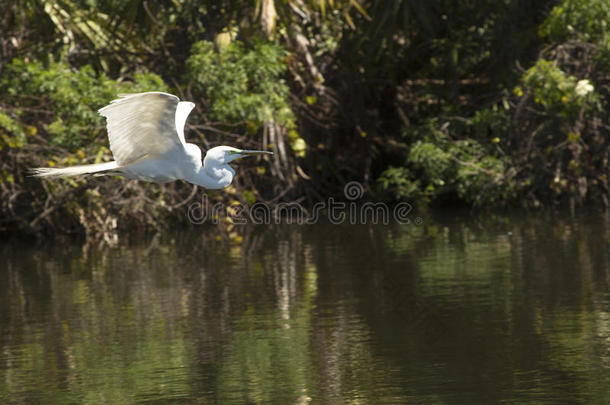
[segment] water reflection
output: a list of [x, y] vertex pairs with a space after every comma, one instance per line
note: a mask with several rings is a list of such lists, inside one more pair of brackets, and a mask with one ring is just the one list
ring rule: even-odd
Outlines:
[[127, 240], [114, 248], [59, 242], [37, 247], [17, 242], [1, 245], [0, 284], [0, 399], [16, 403], [119, 403], [145, 401], [215, 403], [474, 403], [575, 402], [610, 403], [610, 232], [610, 217], [598, 214], [576, 218], [442, 218], [426, 220], [422, 226], [283, 226], [247, 228], [241, 246], [231, 246], [212, 240], [205, 229]]

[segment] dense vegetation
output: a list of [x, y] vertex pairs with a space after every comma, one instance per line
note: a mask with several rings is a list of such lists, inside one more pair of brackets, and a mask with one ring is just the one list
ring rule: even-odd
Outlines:
[[341, 195], [345, 182], [359, 180], [377, 200], [438, 204], [449, 203], [480, 207], [511, 206], [537, 207], [591, 203], [609, 207], [608, 161], [610, 153], [608, 109], [610, 77], [610, 6], [606, 0], [525, 1], [363, 0], [149, 1], [141, 0], [19, 0], [0, 4], [0, 229], [38, 233], [48, 231], [110, 233], [120, 224], [156, 226], [166, 221], [187, 221], [183, 207], [196, 197], [197, 190], [185, 184], [154, 185], [108, 178], [74, 179], [48, 182], [27, 177], [27, 167], [90, 163], [111, 160], [103, 120], [95, 112], [119, 93], [152, 90], [166, 90], [198, 104], [187, 125], [188, 138], [205, 148], [220, 144], [272, 148], [276, 153], [274, 159], [241, 164], [236, 185], [212, 198], [246, 202], [313, 201]]

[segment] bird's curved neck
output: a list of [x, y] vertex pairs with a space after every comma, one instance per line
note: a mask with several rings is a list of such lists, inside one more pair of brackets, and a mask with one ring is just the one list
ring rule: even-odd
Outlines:
[[192, 183], [203, 187], [207, 189], [221, 189], [227, 187], [232, 181], [235, 172], [228, 164], [216, 167], [210, 167], [202, 166], [188, 178], [186, 180]]

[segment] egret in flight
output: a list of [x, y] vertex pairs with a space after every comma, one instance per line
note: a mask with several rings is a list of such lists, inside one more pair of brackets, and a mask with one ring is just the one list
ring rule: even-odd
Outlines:
[[198, 146], [185, 141], [184, 128], [187, 117], [196, 104], [191, 102], [181, 101], [175, 95], [159, 92], [148, 92], [123, 95], [97, 111], [107, 119], [107, 128], [111, 151], [115, 160], [111, 162], [61, 168], [33, 168], [33, 175], [41, 177], [69, 177], [84, 174], [101, 174], [118, 173], [128, 178], [161, 183], [177, 180], [183, 180], [208, 189], [221, 189], [230, 186], [236, 171], [228, 164], [234, 160], [253, 155], [272, 154], [271, 152], [254, 150], [243, 150], [227, 146], [219, 146], [208, 150], [202, 163], [202, 153]]

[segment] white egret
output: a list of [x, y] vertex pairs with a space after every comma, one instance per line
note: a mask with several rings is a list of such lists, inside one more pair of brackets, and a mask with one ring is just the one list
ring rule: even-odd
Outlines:
[[35, 176], [44, 177], [69, 177], [84, 174], [101, 174], [118, 173], [126, 177], [146, 181], [162, 183], [181, 179], [208, 189], [221, 189], [229, 186], [236, 172], [228, 163], [243, 157], [266, 154], [272, 155], [271, 151], [243, 150], [227, 146], [219, 146], [208, 150], [202, 163], [202, 152], [196, 144], [185, 143], [184, 128], [187, 117], [195, 105], [191, 102], [180, 101], [175, 95], [159, 92], [147, 92], [123, 95], [97, 111], [106, 118], [110, 148], [115, 161], [104, 163], [62, 168], [37, 168], [32, 170]]

